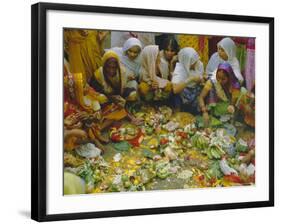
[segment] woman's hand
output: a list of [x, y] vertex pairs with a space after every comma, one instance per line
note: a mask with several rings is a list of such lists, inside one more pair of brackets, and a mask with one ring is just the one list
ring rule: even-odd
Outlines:
[[157, 81], [153, 80], [152, 83], [152, 89], [157, 89], [159, 86]]
[[132, 115], [133, 114], [128, 113], [128, 116], [131, 121], [133, 124], [139, 126], [137, 125], [142, 125], [144, 121], [143, 118], [137, 118]]
[[233, 114], [235, 111], [235, 109], [233, 105], [229, 105], [227, 109], [228, 113]]
[[113, 95], [115, 96], [111, 96], [111, 98], [113, 101], [115, 103], [119, 106], [121, 107], [125, 107], [126, 101], [124, 98], [119, 95]]
[[129, 76], [128, 74], [128, 79], [129, 81], [136, 80], [136, 76], [134, 74], [130, 74]]
[[131, 121], [133, 124], [138, 126], [143, 124], [144, 121], [143, 118], [137, 118], [133, 117], [131, 120]]

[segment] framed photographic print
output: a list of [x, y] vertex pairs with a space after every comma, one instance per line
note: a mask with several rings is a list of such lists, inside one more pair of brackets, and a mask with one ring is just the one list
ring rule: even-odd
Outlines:
[[44, 3], [32, 5], [32, 219], [44, 221], [153, 214], [274, 206], [274, 18], [142, 9]]

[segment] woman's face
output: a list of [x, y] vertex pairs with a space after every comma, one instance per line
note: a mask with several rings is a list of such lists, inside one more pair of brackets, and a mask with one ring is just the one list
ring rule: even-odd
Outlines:
[[196, 62], [190, 65], [190, 70], [195, 70], [195, 68], [197, 61]]
[[110, 59], [108, 60], [107, 60], [104, 67], [104, 71], [107, 76], [113, 77], [117, 74], [118, 64], [116, 59]]
[[218, 46], [218, 53], [220, 58], [221, 58], [225, 61], [229, 60], [228, 59], [228, 57], [224, 49], [220, 46]]
[[140, 52], [140, 48], [138, 46], [134, 46], [132, 47], [128, 50], [127, 51], [127, 55], [130, 60], [132, 60], [136, 59]]
[[167, 49], [164, 49], [164, 56], [167, 61], [173, 60], [171, 59], [176, 55], [176, 51], [174, 51], [169, 45]]
[[226, 85], [227, 84], [229, 80], [227, 75], [226, 74], [223, 70], [217, 70], [216, 77], [217, 81], [222, 85]]

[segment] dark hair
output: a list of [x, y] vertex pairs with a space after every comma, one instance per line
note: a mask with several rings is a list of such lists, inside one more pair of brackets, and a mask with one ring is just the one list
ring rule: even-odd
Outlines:
[[177, 54], [179, 50], [179, 46], [176, 39], [173, 37], [169, 37], [165, 39], [164, 40], [162, 44], [162, 49], [165, 50], [169, 48], [169, 47], [174, 51], [175, 51]]

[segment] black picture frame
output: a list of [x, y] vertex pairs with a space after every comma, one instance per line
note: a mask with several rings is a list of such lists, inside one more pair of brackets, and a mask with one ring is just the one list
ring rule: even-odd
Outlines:
[[[274, 206], [274, 18], [233, 15], [188, 12], [178, 11], [170, 11], [143, 9], [80, 5], [66, 4], [44, 3], [32, 4], [32, 15], [31, 19], [32, 31], [32, 45], [31, 49], [32, 69], [32, 92], [31, 119], [32, 132], [31, 137], [32, 149], [31, 162], [32, 160], [31, 172], [32, 176], [31, 189], [32, 198], [31, 203], [31, 218], [38, 221], [70, 220], [79, 219], [107, 217], [155, 214], [201, 211], [229, 209], [263, 207]], [[143, 209], [121, 210], [94, 212], [47, 215], [46, 210], [46, 193], [47, 191], [46, 186], [47, 182], [46, 177], [46, 148], [47, 140], [46, 136], [47, 120], [47, 114], [46, 101], [48, 96], [46, 90], [46, 41], [47, 36], [46, 23], [46, 14], [48, 10], [60, 10], [72, 12], [103, 13], [131, 15], [174, 18], [173, 17], [181, 18], [200, 19], [221, 21], [242, 22], [249, 22], [267, 24], [269, 25], [269, 56], [268, 60], [269, 64], [269, 128], [269, 200], [264, 201], [203, 205], [189, 206], [165, 207]]]

